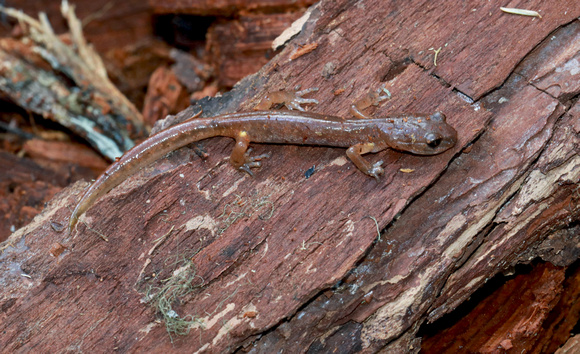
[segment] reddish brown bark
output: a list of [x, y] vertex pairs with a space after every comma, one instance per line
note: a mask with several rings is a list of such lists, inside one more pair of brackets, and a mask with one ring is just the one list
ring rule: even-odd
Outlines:
[[[152, 126], [157, 121], [166, 117], [168, 114], [183, 110], [187, 105], [187, 99], [185, 90], [174, 73], [168, 68], [161, 66], [152, 75], [148, 87], [148, 91], [145, 100], [143, 111], [144, 121]], [[177, 110], [178, 106], [181, 109]]]
[[217, 80], [221, 86], [232, 87], [237, 82], [246, 76], [255, 73], [275, 55], [272, 49], [272, 41], [276, 38], [297, 19], [302, 15], [304, 11], [298, 11], [289, 13], [277, 14], [262, 14], [246, 15], [232, 21], [219, 22], [209, 28], [207, 37], [208, 59], [209, 63], [217, 63], [216, 72]]
[[[56, 164], [74, 163], [78, 165], [93, 170], [97, 176], [108, 166], [105, 160], [95, 152], [84, 145], [76, 143], [57, 141], [48, 141], [37, 139], [30, 139], [24, 144], [23, 149], [30, 158], [42, 161], [46, 163], [50, 162]], [[58, 171], [58, 168], [53, 169]]]
[[427, 338], [423, 344], [422, 349], [427, 353], [445, 353], [470, 352], [491, 353], [501, 351], [527, 352], [537, 347], [537, 342], [541, 342], [543, 337], [538, 335], [549, 314], [557, 304], [563, 290], [564, 276], [564, 270], [548, 263], [537, 267], [529, 274], [522, 274], [511, 280], [507, 284], [479, 303], [473, 311], [450, 328], [433, 338]]
[[[19, 158], [4, 152], [0, 152], [0, 165], [5, 172], [0, 173], [0, 240], [3, 241], [16, 230], [29, 223], [43, 208], [45, 204], [59, 191], [67, 185], [72, 177], [80, 172], [73, 170], [66, 174], [59, 174], [50, 169], [42, 167], [30, 160]], [[91, 175], [81, 171], [81, 177], [86, 177]]]
[[[554, 260], [560, 256], [548, 250], [553, 244], [572, 249], [578, 239], [557, 237], [578, 221], [579, 137], [578, 73], [577, 68], [580, 7], [576, 1], [561, 0], [548, 5], [539, 1], [528, 3], [529, 9], [541, 9], [542, 19], [503, 14], [497, 2], [441, 3], [414, 1], [401, 4], [378, 2], [321, 2], [315, 7], [300, 34], [256, 75], [245, 79], [228, 95], [202, 102], [204, 115], [251, 108], [264, 93], [281, 88], [321, 87], [315, 97], [322, 102], [311, 110], [344, 116], [353, 100], [384, 84], [393, 98], [370, 113], [376, 115], [409, 111], [443, 111], [460, 135], [454, 150], [429, 158], [389, 151], [369, 158], [386, 161], [386, 174], [380, 182], [367, 178], [350, 165], [339, 148], [256, 145], [255, 153], [274, 153], [253, 179], [235, 172], [226, 161], [232, 141], [216, 138], [204, 142], [210, 158], [201, 162], [187, 147], [144, 169], [91, 207], [72, 236], [61, 230], [86, 184], [78, 184], [55, 197], [40, 217], [11, 236], [1, 255], [2, 281], [6, 286], [1, 299], [0, 346], [12, 351], [44, 348], [90, 351], [233, 351], [239, 349], [267, 352], [290, 348], [300, 351], [415, 351], [419, 349], [418, 328], [426, 321], [434, 321], [453, 310], [492, 276], [539, 256]], [[159, 124], [157, 128], [191, 117], [192, 108]], [[193, 319], [188, 328], [170, 327], [174, 332], [168, 336], [166, 324]], [[295, 53], [308, 45], [315, 49], [296, 58]], [[576, 258], [572, 251], [562, 262], [565, 266]], [[315, 173], [308, 179], [303, 173], [315, 165]], [[497, 332], [494, 341], [508, 345]], [[433, 49], [439, 49], [436, 67]], [[385, 231], [378, 239], [377, 228]]]

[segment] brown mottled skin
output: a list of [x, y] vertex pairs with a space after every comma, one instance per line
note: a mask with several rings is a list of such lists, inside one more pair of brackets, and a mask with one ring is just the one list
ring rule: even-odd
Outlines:
[[[371, 164], [360, 155], [368, 153], [375, 153], [388, 148], [404, 151], [420, 155], [432, 155], [441, 153], [456, 145], [457, 133], [445, 120], [445, 116], [438, 112], [431, 115], [408, 114], [395, 117], [377, 118], [367, 118], [353, 106], [353, 113], [361, 119], [350, 119], [301, 111], [257, 111], [227, 114], [209, 118], [201, 118], [189, 120], [154, 135], [128, 151], [114, 163], [92, 184], [75, 207], [70, 219], [69, 230], [72, 232], [79, 218], [99, 198], [104, 195], [142, 167], [149, 164], [170, 152], [193, 142], [217, 136], [231, 137], [236, 140], [230, 159], [232, 166], [251, 174], [250, 169], [261, 166], [259, 160], [268, 156], [250, 157], [247, 151], [250, 142], [342, 147], [347, 148], [347, 155], [361, 172], [378, 179], [384, 172], [381, 161]], [[315, 100], [300, 98], [301, 94], [313, 91], [307, 90], [300, 92], [281, 92], [266, 98], [265, 102], [268, 106], [279, 101], [286, 101], [286, 107], [302, 110], [299, 103], [316, 103]]]

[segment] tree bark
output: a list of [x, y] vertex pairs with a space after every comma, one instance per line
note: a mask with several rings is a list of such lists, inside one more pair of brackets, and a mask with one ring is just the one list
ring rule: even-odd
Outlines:
[[[444, 112], [460, 136], [457, 146], [442, 155], [427, 157], [389, 151], [369, 158], [386, 161], [385, 176], [378, 182], [361, 174], [347, 160], [341, 148], [256, 145], [254, 154], [273, 152], [253, 179], [229, 167], [230, 139], [216, 138], [202, 142], [210, 157], [202, 161], [188, 148], [181, 149], [136, 174], [91, 207], [71, 236], [64, 229], [74, 205], [88, 184], [81, 182], [58, 194], [31, 224], [15, 232], [2, 247], [0, 280], [5, 287], [1, 299], [0, 346], [8, 351], [113, 351], [274, 352], [285, 348], [303, 352], [412, 351], [419, 349], [418, 329], [426, 320], [431, 322], [452, 311], [494, 275], [540, 256], [568, 265], [577, 258], [577, 253], [546, 252], [551, 242], [569, 250], [578, 246], [578, 234], [564, 238], [564, 231], [578, 224], [580, 105], [577, 100], [579, 89], [580, 3], [562, 0], [549, 4], [532, 0], [528, 8], [541, 10], [542, 19], [507, 14], [499, 11], [499, 2], [443, 2], [323, 1], [314, 6], [301, 32], [256, 75], [246, 78], [222, 98], [202, 101], [204, 116], [252, 108], [265, 93], [279, 89], [320, 87], [313, 111], [345, 116], [351, 102], [384, 84], [393, 97], [370, 113], [377, 116], [399, 112]], [[157, 125], [159, 129], [191, 117], [192, 108]], [[295, 52], [311, 44], [314, 50], [297, 57]]]

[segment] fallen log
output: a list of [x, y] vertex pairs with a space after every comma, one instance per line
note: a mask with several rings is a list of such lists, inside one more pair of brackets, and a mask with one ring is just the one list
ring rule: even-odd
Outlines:
[[[246, 78], [222, 98], [200, 101], [205, 116], [252, 108], [266, 92], [295, 87], [321, 87], [315, 98], [321, 102], [310, 110], [343, 116], [352, 102], [383, 84], [393, 96], [387, 103], [372, 109], [374, 116], [398, 112], [444, 112], [460, 136], [455, 148], [441, 155], [424, 157], [389, 151], [376, 158], [386, 161], [385, 176], [378, 182], [364, 176], [351, 165], [340, 148], [256, 145], [255, 153], [273, 152], [253, 179], [232, 169], [227, 160], [232, 142], [218, 137], [203, 142], [209, 158], [201, 160], [188, 148], [181, 149], [137, 173], [98, 202], [87, 212], [72, 235], [65, 231], [70, 211], [88, 184], [78, 183], [57, 195], [31, 224], [15, 232], [3, 246], [0, 258], [2, 274], [0, 345], [7, 350], [192, 351], [219, 352], [241, 350], [270, 353], [289, 347], [303, 352], [416, 351], [420, 346], [419, 327], [452, 311], [493, 276], [540, 256], [554, 261], [558, 248], [577, 248], [578, 235], [563, 237], [578, 224], [580, 161], [579, 155], [578, 48], [580, 6], [576, 2], [561, 0], [548, 5], [535, 0], [529, 7], [540, 9], [541, 19], [502, 13], [497, 2], [457, 4], [413, 1], [402, 6], [381, 2], [323, 1], [312, 8], [300, 32], [258, 74]], [[193, 107], [158, 124], [156, 130], [192, 117]], [[578, 255], [570, 251], [559, 265], [569, 265]]]

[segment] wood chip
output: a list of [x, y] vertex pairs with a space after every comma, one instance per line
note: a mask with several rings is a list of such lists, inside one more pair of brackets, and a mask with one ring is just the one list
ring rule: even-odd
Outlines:
[[507, 13], [525, 16], [529, 16], [542, 18], [540, 14], [538, 12], [531, 10], [527, 10], [514, 8], [510, 8], [500, 7], [500, 10]]
[[290, 57], [290, 59], [293, 60], [313, 51], [314, 50], [318, 47], [318, 43], [311, 43], [298, 48]]

